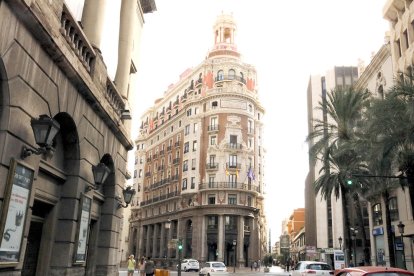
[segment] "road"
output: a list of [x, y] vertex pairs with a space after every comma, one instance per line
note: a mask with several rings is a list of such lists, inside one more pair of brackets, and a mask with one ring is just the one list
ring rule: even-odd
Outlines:
[[[236, 275], [257, 276], [269, 276], [273, 275], [284, 276], [289, 276], [290, 274], [279, 267], [271, 267], [269, 272], [263, 272], [263, 268], [259, 271], [251, 271], [250, 269], [246, 268], [240, 269], [236, 269], [235, 273], [233, 273], [233, 269], [232, 267], [228, 267], [229, 276]], [[181, 272], [181, 276], [198, 276], [198, 272]], [[127, 271], [125, 270], [120, 270], [119, 272], [119, 276], [127, 276]], [[177, 276], [177, 271], [170, 271], [169, 275], [172, 276]], [[139, 273], [135, 271], [134, 276], [139, 276]]]

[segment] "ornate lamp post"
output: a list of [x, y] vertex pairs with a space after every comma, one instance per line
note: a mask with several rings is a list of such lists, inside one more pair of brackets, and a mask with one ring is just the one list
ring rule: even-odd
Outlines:
[[338, 238], [339, 246], [340, 246], [340, 250], [342, 250], [342, 242], [343, 240], [341, 236]]
[[[169, 266], [169, 262], [168, 258], [169, 252], [169, 247], [167, 246], [165, 257], [166, 261], [166, 268], [170, 267]], [[171, 226], [171, 221], [169, 218], [165, 223], [164, 228], [165, 226], [166, 231], [170, 231], [169, 230]], [[168, 239], [168, 232], [167, 234], [167, 241]]]
[[404, 242], [403, 238], [404, 236], [404, 231], [405, 225], [400, 221], [398, 225], [396, 226], [398, 227], [401, 239], [402, 246], [403, 260], [403, 268], [406, 269], [405, 253]]
[[234, 268], [233, 273], [235, 273], [236, 263], [236, 254], [237, 250], [236, 246], [237, 244], [237, 240], [233, 240], [234, 254]]

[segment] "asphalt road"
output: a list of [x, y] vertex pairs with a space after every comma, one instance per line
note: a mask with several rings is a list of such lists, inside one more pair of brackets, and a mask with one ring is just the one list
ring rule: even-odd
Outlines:
[[[235, 274], [233, 271], [233, 267], [228, 267], [229, 276], [235, 275], [258, 276], [262, 276], [260, 275], [267, 276], [275, 275], [282, 276], [289, 276], [290, 274], [279, 267], [271, 267], [269, 272], [263, 272], [263, 268], [259, 271], [251, 271], [251, 270], [247, 268], [239, 269], [236, 268]], [[198, 272], [181, 272], [181, 276], [198, 276]], [[125, 270], [120, 270], [119, 272], [119, 276], [127, 276], [127, 271]], [[170, 271], [169, 275], [172, 276], [177, 276], [177, 271]], [[139, 272], [135, 272], [133, 276], [139, 276]]]

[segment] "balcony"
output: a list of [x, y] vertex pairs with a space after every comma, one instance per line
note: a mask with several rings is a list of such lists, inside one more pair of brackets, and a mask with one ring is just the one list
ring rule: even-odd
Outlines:
[[158, 171], [163, 171], [165, 169], [164, 165], [159, 165], [161, 166], [158, 166], [157, 170], [158, 168]]
[[236, 143], [227, 143], [226, 146], [227, 149], [242, 149], [242, 144]]
[[144, 206], [148, 205], [171, 198], [175, 197], [179, 195], [179, 192], [177, 191], [164, 195], [158, 196], [146, 201], [141, 201], [140, 206]]
[[151, 176], [151, 172], [146, 172], [145, 175], [145, 177], [150, 177]]
[[219, 164], [217, 163], [207, 163], [206, 165], [206, 169], [209, 170], [217, 170], [219, 166]]
[[175, 175], [170, 178], [171, 182], [175, 182], [179, 180], [179, 176], [177, 175]]
[[165, 154], [165, 150], [161, 150], [159, 153], [160, 156], [163, 156]]
[[202, 183], [198, 186], [200, 190], [219, 189], [232, 189], [245, 191], [256, 192], [260, 193], [260, 190], [258, 186], [253, 186], [255, 185], [250, 184], [231, 182], [214, 182], [210, 183], [206, 182], [208, 183]]
[[219, 131], [219, 125], [217, 124], [213, 125], [209, 125], [208, 127], [208, 131], [210, 132]]
[[180, 158], [175, 158], [174, 160], [173, 158], [173, 163], [174, 165], [178, 165], [180, 161]]
[[167, 149], [168, 153], [169, 152], [172, 150], [172, 146], [168, 146]]
[[179, 147], [180, 147], [180, 141], [176, 141], [178, 142], [174, 142], [176, 143], [174, 144], [176, 148]]
[[232, 81], [234, 80], [240, 82], [244, 84], [246, 84], [246, 80], [243, 78], [239, 76], [231, 75], [223, 75], [215, 77], [215, 82], [226, 81]]
[[147, 162], [151, 162], [152, 158], [150, 157], [149, 156], [146, 160]]
[[154, 154], [153, 157], [153, 159], [157, 159], [158, 158], [158, 154]]
[[226, 164], [226, 168], [231, 170], [232, 169], [240, 169], [241, 167], [241, 163], [227, 162]]

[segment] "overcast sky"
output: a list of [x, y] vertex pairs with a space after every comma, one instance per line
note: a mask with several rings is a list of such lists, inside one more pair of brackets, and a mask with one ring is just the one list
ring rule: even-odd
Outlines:
[[[307, 134], [306, 90], [310, 75], [321, 74], [334, 66], [357, 66], [359, 59], [363, 59], [367, 65], [373, 52], [379, 50], [383, 43], [388, 24], [382, 17], [382, 10], [386, 0], [297, 0], [291, 1], [269, 0], [156, 0], [157, 12], [145, 15], [145, 23], [140, 48], [140, 59], [138, 63], [138, 78], [134, 116], [140, 117], [147, 107], [151, 106], [156, 98], [162, 97], [169, 84], [178, 82], [180, 74], [188, 68], [195, 67], [201, 63], [213, 45], [213, 25], [218, 15], [222, 13], [232, 14], [237, 23], [236, 43], [244, 61], [257, 67], [259, 96], [266, 110], [264, 140], [266, 151], [265, 183], [267, 187], [266, 194], [266, 204], [269, 226], [272, 232], [272, 244], [281, 233], [281, 222], [290, 215], [295, 208], [304, 207], [304, 183], [308, 170], [307, 146], [304, 141]], [[103, 52], [104, 59], [114, 43], [114, 20], [112, 15], [105, 28]], [[116, 61], [106, 60], [109, 72], [114, 76]], [[118, 6], [121, 0], [109, 0], [109, 12]]]

